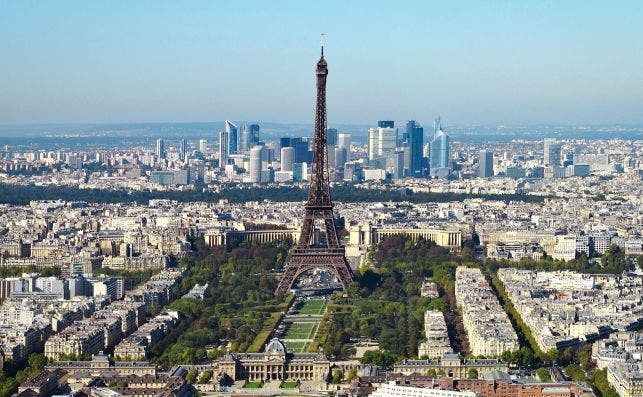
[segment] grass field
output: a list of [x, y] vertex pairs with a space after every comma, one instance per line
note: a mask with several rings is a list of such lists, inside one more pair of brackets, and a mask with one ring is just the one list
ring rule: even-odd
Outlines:
[[299, 381], [282, 381], [280, 388], [287, 389], [294, 389], [298, 387], [299, 385]]
[[305, 349], [307, 342], [294, 342], [286, 340], [283, 341], [287, 351], [296, 353], [305, 351]]
[[252, 389], [259, 389], [263, 387], [263, 382], [259, 381], [253, 381], [255, 382], [248, 381], [247, 380], [243, 386], [243, 388]]
[[320, 299], [315, 300], [308, 300], [304, 301], [302, 307], [298, 309], [297, 313], [304, 315], [318, 315], [322, 314], [324, 309], [326, 305], [326, 300]]
[[291, 323], [288, 324], [283, 336], [283, 340], [294, 339], [312, 339], [317, 324], [313, 323]]

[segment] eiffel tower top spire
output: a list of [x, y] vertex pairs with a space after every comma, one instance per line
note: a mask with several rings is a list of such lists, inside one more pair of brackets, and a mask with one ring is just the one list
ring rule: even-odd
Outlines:
[[321, 55], [316, 67], [317, 91], [314, 137], [313, 144], [313, 160], [308, 201], [306, 207], [309, 208], [332, 208], [332, 204], [330, 190], [330, 179], [327, 161], [326, 129], [327, 125], [326, 100], [326, 83], [328, 72], [328, 66], [323, 54], [323, 34], [322, 36]]

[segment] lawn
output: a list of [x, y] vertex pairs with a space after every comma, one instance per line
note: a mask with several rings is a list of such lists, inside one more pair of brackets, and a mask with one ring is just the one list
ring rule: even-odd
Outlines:
[[286, 340], [283, 341], [287, 351], [292, 352], [298, 353], [299, 352], [303, 352], [305, 349], [307, 342], [293, 342]]
[[312, 339], [316, 327], [316, 323], [289, 323], [284, 333], [283, 338], [284, 340], [293, 339]]
[[324, 309], [326, 305], [326, 300], [320, 299], [315, 300], [305, 300], [301, 308], [298, 309], [297, 313], [304, 315], [318, 315], [322, 314]]
[[243, 388], [252, 389], [259, 389], [263, 387], [263, 382], [259, 381], [246, 381], [244, 385], [243, 384]]
[[287, 389], [294, 389], [298, 387], [300, 382], [298, 381], [282, 381], [281, 385], [280, 383], [280, 388]]

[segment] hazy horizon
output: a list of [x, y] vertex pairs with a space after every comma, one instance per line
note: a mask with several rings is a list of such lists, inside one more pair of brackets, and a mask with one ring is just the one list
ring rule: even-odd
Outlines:
[[[212, 144], [217, 144], [219, 137], [218, 133], [223, 127], [223, 120], [218, 122], [150, 123], [113, 123], [0, 125], [0, 144], [15, 148], [42, 150], [56, 148], [82, 148], [90, 146], [106, 148], [144, 146], [153, 146], [157, 138], [164, 138], [170, 145], [177, 144], [181, 138], [190, 141], [206, 139]], [[539, 141], [546, 137], [564, 140], [583, 139], [587, 140], [624, 139], [643, 140], [643, 125], [608, 125], [604, 126], [572, 125], [487, 126], [481, 125], [457, 125], [443, 121], [443, 127], [454, 141], [475, 143], [508, 142], [517, 140], [532, 141]], [[266, 141], [276, 141], [281, 137], [288, 136], [311, 137], [313, 128], [312, 123], [289, 123], [265, 122], [258, 120], [261, 126], [260, 139]], [[365, 144], [367, 139], [367, 128], [374, 124], [342, 124], [332, 123], [328, 126], [338, 128], [340, 132], [351, 134], [351, 142]], [[425, 139], [428, 143], [433, 130], [432, 124], [423, 122]], [[396, 126], [403, 132], [404, 124], [397, 119]]]

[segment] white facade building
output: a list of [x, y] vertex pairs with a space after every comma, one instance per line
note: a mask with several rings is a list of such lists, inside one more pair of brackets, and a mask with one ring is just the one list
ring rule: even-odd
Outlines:
[[470, 391], [461, 391], [437, 389], [425, 388], [395, 384], [394, 380], [388, 383], [382, 385], [370, 395], [374, 397], [476, 397], [477, 393]]

